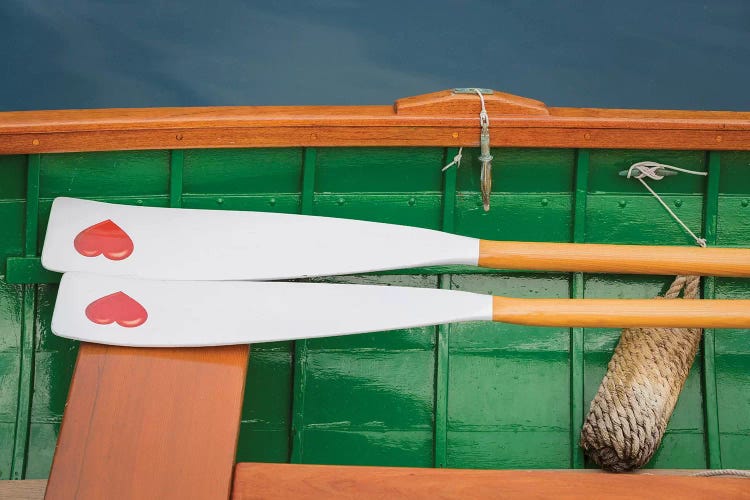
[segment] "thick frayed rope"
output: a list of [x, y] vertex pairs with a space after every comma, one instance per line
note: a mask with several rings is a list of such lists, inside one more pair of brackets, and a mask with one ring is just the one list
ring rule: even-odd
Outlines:
[[[589, 457], [603, 469], [618, 472], [628, 471], [642, 467], [649, 461], [659, 446], [679, 395], [687, 377], [700, 343], [702, 328], [633, 328], [623, 330], [620, 340], [608, 365], [608, 370], [592, 403], [581, 432], [581, 446]], [[700, 277], [696, 276], [678, 276], [664, 295], [664, 299], [676, 299], [682, 290], [684, 299], [699, 298]]]

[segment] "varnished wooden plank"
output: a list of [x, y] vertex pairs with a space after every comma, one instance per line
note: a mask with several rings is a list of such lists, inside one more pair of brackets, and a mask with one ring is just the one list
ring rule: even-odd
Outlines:
[[[387, 146], [404, 146], [475, 147], [479, 145], [479, 128], [475, 126], [438, 126], [434, 124], [413, 127], [391, 126], [326, 126], [319, 123], [307, 126], [289, 127], [275, 125], [262, 128], [214, 128], [142, 130], [108, 130], [61, 133], [60, 132], [0, 134], [0, 154], [11, 154], [128, 150], [209, 148], [283, 147]], [[503, 127], [499, 124], [492, 127], [491, 142], [492, 147], [598, 148], [696, 150], [750, 150], [750, 130], [677, 130], [652, 128], [634, 129], [609, 129], [583, 125], [579, 128], [551, 127]]]
[[81, 344], [51, 471], [46, 495], [47, 499], [186, 498], [228, 498], [237, 439], [248, 356], [248, 345], [197, 349], [140, 349], [88, 344]]
[[[314, 146], [477, 146], [479, 140], [478, 97], [469, 95], [452, 95], [449, 91], [400, 99], [392, 106], [309, 106], [166, 108], [0, 112], [0, 154], [149, 149]], [[750, 112], [597, 109], [591, 108], [548, 108], [538, 101], [502, 93], [487, 96], [487, 105], [491, 118], [492, 146], [525, 147], [750, 150]]]
[[[347, 127], [356, 126], [451, 126], [474, 125], [478, 120], [479, 100], [466, 95], [456, 96], [450, 107], [446, 101], [436, 108], [431, 104], [420, 114], [403, 113], [404, 109], [412, 109], [406, 103], [419, 103], [429, 95], [399, 99], [402, 110], [399, 114], [395, 105], [369, 106], [275, 106], [95, 109], [85, 110], [13, 111], [0, 113], [0, 134], [91, 131], [102, 130], [139, 130], [255, 127], [279, 126], [284, 127], [321, 125]], [[488, 107], [493, 126], [572, 128], [591, 126], [597, 128], [707, 129], [718, 130], [747, 130], [750, 126], [750, 111], [629, 110], [588, 108], [546, 108], [549, 114], [512, 114], [492, 113], [492, 104]], [[529, 99], [518, 97], [519, 101], [528, 101], [540, 107], [545, 105]]]
[[0, 500], [41, 500], [44, 496], [47, 480], [13, 480], [11, 481], [0, 481]]
[[432, 469], [281, 464], [242, 463], [237, 465], [232, 496], [234, 500], [285, 498], [304, 499], [369, 498], [407, 499], [462, 498], [652, 498], [667, 499], [708, 498], [715, 499], [728, 498], [735, 499], [750, 498], [750, 480], [739, 478], [714, 477], [710, 478], [674, 475], [622, 474], [594, 473], [590, 472]]

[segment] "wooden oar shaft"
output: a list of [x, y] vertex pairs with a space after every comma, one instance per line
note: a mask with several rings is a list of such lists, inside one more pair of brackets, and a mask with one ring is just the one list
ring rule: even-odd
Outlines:
[[670, 275], [697, 275], [750, 277], [750, 249], [730, 248], [703, 248], [697, 247], [553, 243], [509, 242], [480, 240], [479, 266], [487, 268], [598, 273], [651, 274]]
[[750, 300], [695, 300], [685, 299], [665, 300], [643, 299], [526, 299], [499, 297], [493, 297], [493, 321], [539, 326], [619, 327], [687, 327], [720, 328], [750, 328]]

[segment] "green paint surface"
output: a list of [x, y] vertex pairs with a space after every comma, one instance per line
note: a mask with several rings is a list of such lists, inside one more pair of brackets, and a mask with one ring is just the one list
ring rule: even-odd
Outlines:
[[[490, 239], [692, 245], [691, 241], [638, 182], [617, 175], [635, 161], [651, 160], [702, 171], [709, 169], [706, 152], [590, 150], [583, 168], [581, 152], [567, 149], [494, 149], [492, 209], [486, 214], [480, 204], [478, 150], [465, 148], [461, 166], [445, 175], [440, 170], [457, 151], [434, 148], [283, 148], [275, 149], [187, 150], [176, 156], [167, 151], [41, 154], [39, 165], [39, 200], [36, 207], [25, 206], [35, 186], [27, 185], [29, 162], [27, 156], [0, 157], [0, 412], [0, 479], [11, 478], [11, 470], [24, 472], [26, 478], [42, 478], [48, 475], [77, 352], [77, 343], [54, 336], [49, 329], [58, 276], [40, 272], [37, 259], [54, 196], [74, 196], [136, 205], [300, 213], [404, 224]], [[236, 458], [249, 461], [475, 468], [560, 468], [592, 466], [581, 459], [576, 432], [604, 373], [620, 331], [613, 329], [540, 328], [484, 323], [468, 323], [312, 340], [252, 345]], [[660, 449], [648, 467], [700, 469], [709, 465], [709, 448], [719, 450], [722, 467], [750, 468], [750, 377], [750, 344], [747, 330], [714, 330], [718, 443], [711, 443], [706, 423], [703, 350], [694, 364]], [[315, 279], [322, 281], [454, 289], [521, 297], [649, 298], [664, 292], [672, 277], [489, 272], [455, 267]], [[750, 152], [721, 152], [716, 243], [723, 246], [748, 246], [750, 235]], [[680, 175], [649, 183], [693, 230], [702, 234], [706, 207], [706, 177]], [[716, 279], [716, 298], [750, 298], [750, 279]], [[18, 452], [16, 421], [24, 394], [31, 394], [26, 447]], [[26, 235], [26, 210], [38, 214], [36, 235]], [[27, 259], [14, 259], [6, 279], [6, 259], [23, 257], [27, 242], [35, 245]]]

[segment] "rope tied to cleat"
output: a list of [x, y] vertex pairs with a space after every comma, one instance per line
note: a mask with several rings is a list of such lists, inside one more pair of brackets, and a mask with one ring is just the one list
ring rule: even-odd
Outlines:
[[[607, 371], [593, 400], [581, 430], [580, 445], [589, 458], [605, 470], [624, 473], [645, 466], [658, 449], [680, 393], [684, 385], [700, 344], [703, 332], [702, 328], [627, 328], [622, 330], [620, 339], [608, 364]], [[706, 176], [706, 172], [695, 171], [651, 161], [633, 163], [628, 169], [620, 172], [621, 176], [638, 180], [695, 241], [698, 246], [706, 247], [706, 240], [695, 235], [648, 184], [645, 179], [659, 181], [678, 172]], [[677, 276], [664, 295], [664, 299], [694, 299], [700, 299], [700, 276]]]

